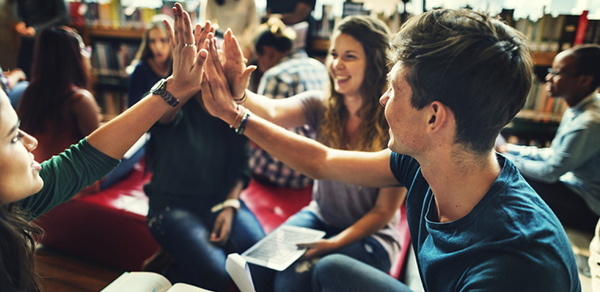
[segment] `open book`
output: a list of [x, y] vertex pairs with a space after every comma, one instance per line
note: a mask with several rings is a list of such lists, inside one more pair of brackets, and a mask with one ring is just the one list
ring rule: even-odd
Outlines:
[[301, 227], [282, 225], [243, 253], [241, 256], [248, 262], [270, 268], [278, 271], [282, 271], [292, 264], [306, 252], [306, 249], [299, 249], [296, 244], [301, 243], [309, 243], [317, 241], [323, 238], [326, 234], [324, 231]]
[[187, 284], [181, 283], [177, 283], [173, 285], [163, 276], [157, 273], [151, 272], [125, 272], [114, 281], [102, 290], [101, 292], [174, 292], [211, 292], [211, 291]]

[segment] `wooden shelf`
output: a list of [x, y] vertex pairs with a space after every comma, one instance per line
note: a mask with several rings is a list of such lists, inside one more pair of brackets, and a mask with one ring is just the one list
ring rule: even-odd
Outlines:
[[532, 54], [534, 65], [539, 66], [546, 66], [551, 67], [554, 59], [558, 52], [535, 52]]

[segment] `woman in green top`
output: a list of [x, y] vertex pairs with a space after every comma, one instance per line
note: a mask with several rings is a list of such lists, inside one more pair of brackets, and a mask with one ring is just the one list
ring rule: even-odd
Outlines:
[[[42, 232], [39, 228], [31, 225], [29, 221], [76, 194], [78, 190], [92, 183], [110, 171], [124, 154], [170, 107], [159, 94], [150, 94], [135, 106], [97, 130], [65, 152], [41, 164], [37, 163], [31, 153], [37, 146], [37, 142], [34, 138], [18, 129], [19, 120], [5, 93], [0, 90], [0, 286], [2, 291], [39, 291], [36, 281], [33, 258], [34, 246], [33, 236]], [[174, 12], [176, 16], [175, 27], [178, 32], [175, 36], [170, 29], [171, 43], [174, 49], [175, 60], [173, 76], [167, 80], [166, 90], [183, 103], [187, 101], [200, 87], [204, 62], [208, 52], [204, 49], [197, 52], [194, 39], [200, 44], [208, 35], [193, 35], [189, 17], [177, 3]]]

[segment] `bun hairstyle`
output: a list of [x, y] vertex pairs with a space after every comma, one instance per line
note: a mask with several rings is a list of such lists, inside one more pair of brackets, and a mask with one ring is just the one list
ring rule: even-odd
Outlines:
[[291, 28], [286, 26], [280, 18], [271, 17], [257, 28], [253, 41], [256, 52], [260, 55], [264, 54], [264, 46], [269, 46], [275, 48], [277, 51], [282, 52], [290, 51], [293, 46], [293, 41], [296, 37], [295, 31]]

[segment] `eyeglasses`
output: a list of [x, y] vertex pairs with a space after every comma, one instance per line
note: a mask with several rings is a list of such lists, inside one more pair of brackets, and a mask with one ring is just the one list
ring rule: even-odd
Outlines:
[[572, 73], [568, 73], [556, 70], [551, 69], [553, 68], [548, 68], [548, 70], [547, 77], [562, 76], [580, 76], [580, 74]]

